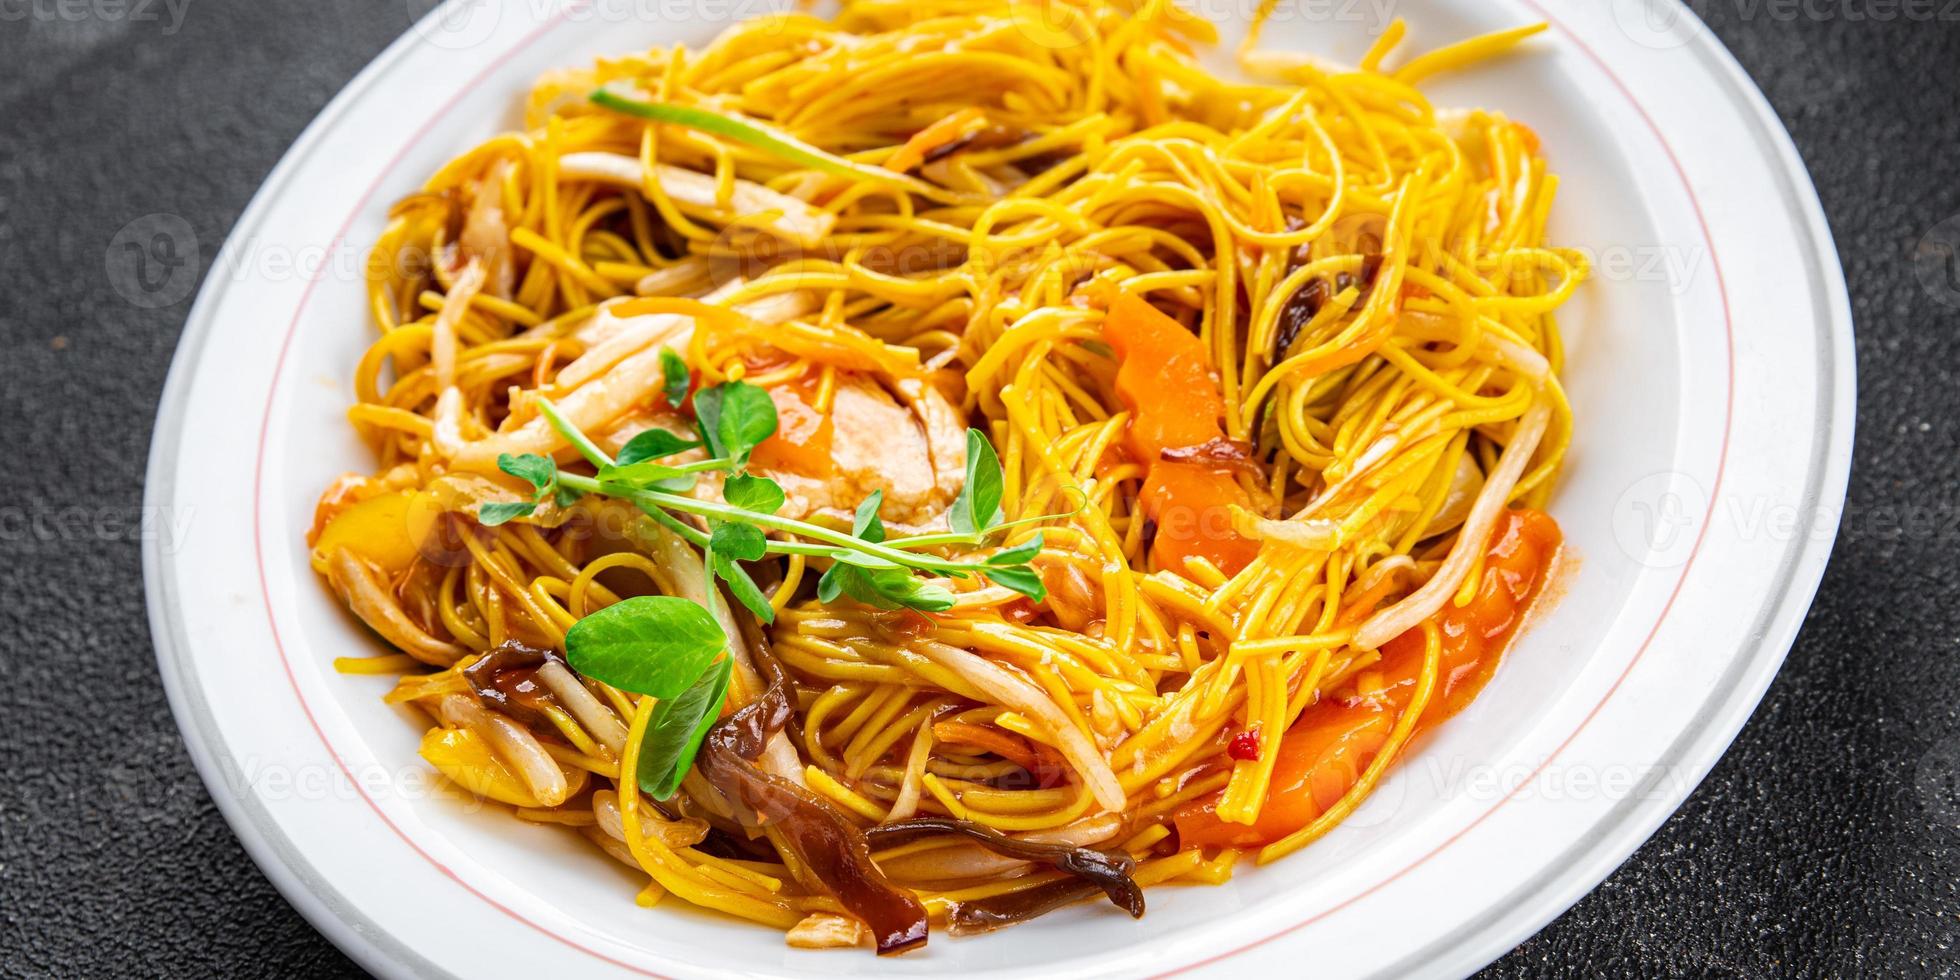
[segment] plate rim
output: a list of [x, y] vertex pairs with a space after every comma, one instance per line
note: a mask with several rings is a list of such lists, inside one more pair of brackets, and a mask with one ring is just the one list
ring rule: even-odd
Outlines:
[[[1753, 642], [1737, 653], [1716, 687], [1730, 694], [1706, 699], [1687, 729], [1675, 738], [1655, 764], [1661, 772], [1686, 763], [1693, 771], [1672, 793], [1645, 797], [1635, 792], [1592, 826], [1588, 834], [1545, 862], [1539, 874], [1493, 903], [1485, 913], [1382, 968], [1376, 975], [1388, 977], [1468, 975], [1529, 939], [1595, 889], [1677, 812], [1742, 732], [1785, 662], [1821, 582], [1836, 540], [1853, 460], [1856, 422], [1855, 325], [1841, 260], [1813, 181], [1792, 138], [1761, 89], [1689, 5], [1678, 0], [1660, 0], [1688, 23], [1689, 45], [1725, 89], [1732, 103], [1747, 108], [1757, 144], [1772, 153], [1781, 197], [1807, 238], [1800, 250], [1809, 261], [1808, 278], [1822, 301], [1815, 306], [1820, 358], [1819, 397], [1831, 399], [1822, 425], [1813, 435], [1805, 498], [1828, 516], [1816, 525], [1821, 532], [1784, 558], [1768, 601], [1751, 623]], [[1544, 5], [1551, 0], [1517, 0], [1538, 13], [1624, 88], [1602, 57]], [[1665, 145], [1666, 138], [1630, 90], [1626, 97]], [[1572, 873], [1566, 858], [1585, 863], [1587, 871]]]
[[[1712, 693], [1663, 757], [1685, 759], [1693, 772], [1667, 793], [1621, 800], [1565, 852], [1589, 858], [1582, 872], [1548, 861], [1541, 873], [1510, 894], [1530, 899], [1471, 920], [1381, 972], [1401, 975], [1463, 972], [1489, 961], [1555, 918], [1626, 859], [1692, 792], [1747, 721], [1786, 655], [1821, 579], [1835, 536], [1849, 470], [1855, 421], [1855, 353], [1848, 291], [1816, 190], [1788, 134], [1761, 93], [1715, 36], [1696, 20], [1687, 45], [1727, 87], [1730, 101], [1745, 108], [1766, 145], [1795, 224], [1810, 234], [1801, 251], [1810, 261], [1813, 282], [1830, 301], [1818, 305], [1819, 398], [1830, 400], [1815, 437], [1804, 501], [1818, 505], [1823, 533], [1789, 551], [1755, 623], [1755, 637], [1736, 651], [1723, 680], [1747, 677], [1724, 697]], [[420, 975], [449, 975], [343, 896], [298, 850], [254, 794], [227, 793], [220, 747], [230, 752], [214, 724], [185, 652], [177, 585], [155, 539], [144, 541], [143, 564], [150, 623], [166, 694], [202, 780], [249, 854], [286, 899], [336, 945], [372, 971], [406, 968]], [[163, 388], [146, 475], [145, 507], [170, 506], [175, 496], [170, 472], [190, 399], [189, 381], [204, 352], [226, 282], [210, 273], [228, 263], [329, 129], [415, 46], [422, 30], [445, 11], [439, 6], [375, 57], [318, 114], [283, 155], [230, 230], [190, 311]], [[1304, 921], [1233, 952], [1284, 939]], [[1564, 31], [1564, 25], [1534, 0], [1519, 0]], [[1695, 15], [1677, 0], [1658, 0], [1688, 19]], [[533, 29], [533, 37], [558, 24], [563, 11]], [[1437, 956], [1430, 951], [1453, 942], [1453, 955]], [[1195, 969], [1215, 961], [1207, 958], [1178, 969]]]

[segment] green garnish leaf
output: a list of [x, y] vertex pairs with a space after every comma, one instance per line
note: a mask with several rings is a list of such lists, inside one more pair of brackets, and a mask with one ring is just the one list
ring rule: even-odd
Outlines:
[[747, 561], [760, 560], [765, 553], [767, 541], [762, 531], [752, 525], [730, 522], [716, 522], [710, 537], [710, 545], [717, 558], [726, 557]]
[[997, 552], [983, 560], [986, 565], [995, 567], [1019, 565], [1025, 564], [1039, 554], [1043, 547], [1043, 536], [1038, 530], [1030, 539], [1018, 545]]
[[506, 453], [498, 456], [498, 468], [504, 472], [527, 482], [540, 491], [545, 489], [555, 481], [558, 469], [552, 459], [536, 454], [515, 455]]
[[706, 608], [685, 599], [666, 596], [640, 596], [627, 599], [587, 615], [567, 630], [565, 644], [567, 660], [577, 672], [623, 690], [665, 699], [679, 696], [727, 645], [727, 637]]
[[914, 575], [909, 569], [895, 566], [888, 568], [868, 568], [841, 561], [832, 565], [819, 580], [818, 599], [828, 605], [841, 595], [847, 595], [864, 604], [882, 609], [910, 608], [927, 611], [942, 611], [953, 607], [954, 597], [951, 592]]
[[763, 389], [740, 380], [698, 390], [694, 397], [696, 416], [703, 436], [710, 450], [716, 457], [730, 460], [738, 464], [745, 463], [753, 449], [777, 431], [778, 419], [774, 402]]
[[560, 485], [554, 489], [554, 500], [559, 508], [568, 508], [572, 506], [583, 496], [582, 492]]
[[763, 514], [774, 514], [782, 507], [786, 500], [784, 492], [776, 482], [768, 478], [744, 474], [737, 474], [729, 477], [724, 483], [723, 498], [728, 504], [750, 511]]
[[[696, 463], [668, 466], [650, 454], [693, 447], [670, 433], [645, 437], [643, 458], [624, 452], [617, 464], [544, 400], [539, 405], [558, 431], [601, 471], [597, 478], [559, 472], [547, 457], [509, 457], [505, 469], [528, 480], [544, 479], [537, 501], [557, 489], [561, 503], [584, 491], [629, 500], [702, 551], [706, 572], [727, 585], [729, 595], [764, 622], [774, 621], [774, 608], [743, 563], [761, 560], [773, 552], [824, 556], [833, 563], [818, 581], [818, 598], [827, 604], [846, 596], [876, 608], [942, 611], [953, 607], [957, 597], [935, 580], [985, 574], [992, 582], [1040, 601], [1047, 596], [1040, 576], [1027, 564], [1043, 550], [1042, 533], [988, 556], [963, 562], [891, 547], [881, 517], [883, 492], [874, 492], [854, 510], [851, 533], [776, 515], [786, 501], [782, 488], [771, 479], [741, 472], [748, 455], [777, 430], [777, 413], [767, 391], [739, 380], [701, 389], [693, 394], [698, 429], [712, 458]], [[576, 670], [620, 688], [661, 697], [675, 696], [726, 646], [726, 637], [712, 616], [721, 593], [713, 592], [706, 608], [668, 597], [637, 597], [589, 616], [568, 632], [566, 648]], [[1005, 523], [1000, 508], [1005, 482], [997, 454], [982, 432], [968, 430], [966, 482], [948, 517], [954, 532], [944, 540], [975, 542], [1011, 527], [1069, 516], [1060, 513]], [[723, 486], [723, 501], [698, 500], [677, 494], [692, 485], [696, 472], [732, 469]], [[491, 525], [533, 511], [535, 502], [480, 507]], [[772, 541], [766, 535], [772, 529], [804, 542]], [[683, 514], [706, 520], [706, 532], [680, 519]]]
[[967, 454], [964, 486], [949, 510], [949, 520], [952, 530], [958, 533], [973, 534], [987, 530], [1001, 521], [1000, 505], [1004, 486], [1002, 471], [996, 453], [987, 438], [977, 429], [969, 429], [967, 435]]
[[489, 502], [479, 505], [477, 516], [478, 523], [487, 527], [498, 526], [514, 518], [532, 515], [538, 505], [534, 502]]
[[747, 571], [741, 565], [722, 554], [714, 554], [713, 561], [715, 574], [726, 583], [731, 595], [763, 623], [772, 623], [775, 617], [775, 611], [769, 600]]
[[844, 577], [849, 573], [838, 571], [845, 564], [839, 561], [823, 573], [818, 582], [817, 597], [820, 603], [827, 605], [832, 603], [843, 594]]
[[615, 460], [616, 465], [623, 467], [646, 461], [659, 459], [701, 446], [699, 442], [656, 427], [647, 429], [637, 434], [621, 448]]
[[684, 690], [670, 698], [663, 698], [656, 704], [640, 745], [636, 776], [641, 789], [657, 800], [666, 801], [676, 793], [707, 734], [718, 719], [732, 673], [732, 658], [724, 657], [705, 668]]
[[691, 486], [695, 476], [690, 472], [649, 460], [644, 460], [630, 464], [601, 467], [598, 474], [599, 480], [641, 489], [652, 487], [667, 489], [682, 485]]
[[663, 395], [670, 406], [677, 408], [681, 407], [686, 398], [691, 381], [690, 372], [684, 360], [671, 348], [663, 347], [658, 355], [663, 377]]
[[883, 542], [886, 537], [886, 530], [879, 515], [883, 494], [882, 490], [874, 490], [857, 508], [854, 515], [852, 534], [859, 539], [875, 543]]
[[1044, 583], [1038, 573], [1024, 564], [1010, 567], [991, 567], [986, 570], [986, 577], [995, 584], [1003, 586], [1039, 602], [1045, 600], [1047, 594]]

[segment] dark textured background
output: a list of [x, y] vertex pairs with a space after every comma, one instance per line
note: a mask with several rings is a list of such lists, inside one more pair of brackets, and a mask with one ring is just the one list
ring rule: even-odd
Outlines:
[[[180, 0], [181, 23], [161, 0], [139, 21], [98, 0], [0, 0], [0, 598], [0, 974], [326, 976], [355, 970], [286, 905], [248, 860], [197, 780], [163, 699], [146, 625], [139, 560], [142, 478], [153, 411], [189, 300], [145, 310], [121, 298], [104, 263], [117, 231], [146, 214], [178, 214], [194, 229], [201, 271], [266, 173], [327, 99], [407, 25], [409, 4]], [[1697, 0], [1695, 5], [1773, 101], [1812, 171], [1843, 257], [1857, 320], [1860, 383], [1857, 464], [1836, 555], [1789, 662], [1733, 748], [1677, 815], [1595, 893], [1488, 971], [1493, 975], [1942, 975], [1960, 973], [1960, 661], [1954, 547], [1960, 541], [1954, 331], [1960, 324], [1960, 269], [1921, 262], [1960, 237], [1960, 3], [1938, 0], [1935, 19], [1879, 21], [1887, 0]]]

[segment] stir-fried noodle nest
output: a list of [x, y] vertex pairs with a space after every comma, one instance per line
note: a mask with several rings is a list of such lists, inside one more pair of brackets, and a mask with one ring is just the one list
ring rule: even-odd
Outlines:
[[[498, 468], [503, 454], [552, 455], [567, 472], [591, 472], [540, 410], [545, 399], [608, 453], [650, 426], [685, 432], [691, 420], [664, 397], [660, 350], [680, 353], [697, 388], [738, 379], [768, 389], [782, 413], [782, 433], [752, 463], [784, 486], [786, 516], [846, 530], [860, 501], [879, 490], [892, 539], [939, 533], [920, 553], [970, 559], [1040, 537], [1041, 602], [980, 576], [944, 580], [954, 605], [931, 614], [814, 597], [827, 558], [772, 554], [748, 566], [776, 614], [767, 627], [726, 598], [714, 605], [735, 664], [723, 717], [785, 680], [791, 724], [752, 731], [757, 771], [844, 815], [854, 827], [940, 817], [1030, 841], [1099, 849], [1137, 884], [1224, 881], [1243, 852], [1270, 861], [1321, 836], [1366, 797], [1440, 687], [1438, 618], [1470, 601], [1507, 508], [1544, 506], [1571, 433], [1553, 314], [1587, 275], [1583, 255], [1542, 242], [1556, 185], [1531, 130], [1489, 111], [1435, 110], [1414, 86], [1428, 76], [1505, 52], [1531, 27], [1401, 58], [1397, 21], [1353, 71], [1245, 45], [1246, 84], [1198, 67], [1212, 27], [1162, 0], [849, 2], [834, 20], [795, 13], [736, 23], [705, 49], [657, 48], [542, 77], [524, 105], [524, 126], [460, 154], [394, 208], [368, 268], [377, 339], [357, 367], [351, 421], [380, 457], [377, 471], [329, 487], [310, 535], [316, 566], [339, 596], [399, 653], [339, 661], [345, 671], [401, 675], [390, 697], [433, 718], [422, 754], [454, 783], [531, 821], [566, 825], [647, 876], [643, 905], [667, 895], [781, 928], [799, 945], [855, 945], [872, 938], [852, 897], [718, 777], [733, 755], [696, 765], [665, 804], [641, 793], [630, 778], [655, 701], [573, 673], [555, 653], [584, 616], [638, 594], [710, 600], [695, 543], [626, 500], [593, 493], [493, 527], [477, 519], [482, 504], [527, 499], [531, 488]], [[1242, 846], [1209, 846], [1180, 835], [1177, 814], [1202, 803], [1218, 825], [1251, 827], [1272, 806], [1281, 737], [1306, 711], [1379, 687], [1385, 645], [1410, 635], [1417, 683], [1385, 738], [1301, 827]], [[870, 840], [880, 874], [957, 930], [987, 928], [1082, 896], [1068, 871], [952, 832]], [[944, 533], [965, 473], [968, 425], [998, 447], [1005, 521], [1046, 516], [977, 543]], [[592, 100], [600, 89], [647, 103], [702, 109], [849, 164], [836, 168], [707, 126], [657, 122]], [[1178, 385], [1174, 357], [1153, 378], [1120, 372], [1167, 322], [1197, 350], [1211, 385]], [[1194, 406], [1218, 438], [1140, 459], [1140, 420]], [[528, 698], [521, 710], [483, 693], [466, 668], [516, 648]], [[1153, 471], [1174, 464], [1203, 471], [1197, 487], [1144, 502]], [[695, 298], [734, 315], [710, 316], [659, 297]]]

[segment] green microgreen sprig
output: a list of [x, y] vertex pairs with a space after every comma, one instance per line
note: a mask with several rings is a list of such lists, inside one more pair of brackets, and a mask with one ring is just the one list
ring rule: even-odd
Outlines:
[[[661, 801], [673, 796], [721, 708], [733, 672], [713, 581], [762, 622], [774, 622], [774, 607], [743, 565], [774, 554], [825, 558], [831, 562], [817, 583], [817, 598], [826, 604], [847, 597], [876, 608], [944, 611], [954, 605], [955, 594], [929, 576], [959, 578], [977, 575], [1040, 602], [1046, 596], [1042, 580], [1029, 563], [1043, 548], [1041, 532], [977, 560], [963, 561], [918, 552], [919, 548], [983, 544], [987, 538], [1012, 527], [1067, 515], [1050, 515], [1006, 523], [1000, 508], [1004, 484], [997, 454], [981, 432], [968, 430], [965, 484], [948, 511], [952, 531], [890, 540], [880, 514], [884, 493], [876, 490], [855, 509], [850, 533], [779, 515], [787, 496], [773, 479], [746, 471], [752, 452], [778, 430], [777, 411], [766, 390], [737, 380], [693, 391], [696, 439], [653, 428], [630, 439], [615, 457], [609, 456], [544, 398], [537, 403], [546, 420], [597, 470], [593, 477], [562, 471], [550, 457], [533, 454], [501, 456], [498, 467], [534, 488], [528, 501], [486, 503], [479, 507], [478, 520], [489, 527], [532, 514], [548, 499], [566, 507], [586, 493], [626, 500], [700, 550], [709, 587], [706, 605], [664, 595], [629, 598], [579, 619], [566, 634], [567, 661], [581, 673], [620, 689], [658, 698], [642, 740], [636, 777], [643, 790]], [[686, 397], [691, 383], [684, 364], [663, 360], [667, 399], [678, 406]], [[725, 472], [720, 501], [689, 496], [696, 478], [703, 472]], [[709, 458], [685, 463], [671, 462], [672, 456], [702, 448]]]

